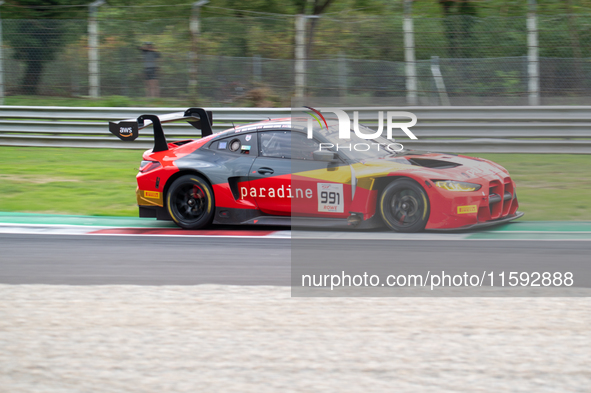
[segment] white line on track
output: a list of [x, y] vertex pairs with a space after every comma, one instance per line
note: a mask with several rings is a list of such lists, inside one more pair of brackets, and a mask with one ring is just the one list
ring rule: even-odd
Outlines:
[[[513, 239], [509, 238], [470, 238], [471, 233], [423, 233], [411, 234], [388, 232], [364, 232], [342, 231], [333, 232], [304, 230], [289, 230], [277, 231], [264, 235], [227, 235], [223, 234], [217, 235], [181, 234], [177, 232], [173, 234], [159, 234], [147, 233], [143, 234], [125, 233], [96, 233], [96, 231], [107, 230], [125, 230], [129, 229], [138, 230], [144, 229], [165, 230], [167, 228], [127, 228], [71, 225], [41, 224], [6, 224], [0, 224], [0, 234], [32, 234], [55, 235], [93, 235], [97, 236], [176, 237], [216, 238], [281, 239], [304, 240], [365, 240], [394, 241], [456, 241], [460, 240], [485, 241], [590, 241], [591, 239], [554, 239], [545, 237], [544, 235], [562, 234], [567, 235], [587, 234], [591, 232], [517, 231], [494, 232], [495, 235], [508, 234], [515, 235], [519, 234], [528, 235], [528, 238]], [[240, 230], [238, 226], [236, 230]]]
[[[264, 235], [217, 235], [177, 234], [132, 234], [93, 233], [102, 230], [165, 230], [168, 228], [122, 227], [86, 226], [74, 225], [38, 224], [0, 224], [0, 233], [5, 234], [40, 234], [63, 235], [87, 235], [110, 236], [137, 236], [186, 237], [231, 238], [276, 238], [280, 239], [291, 238], [291, 231], [276, 231], [270, 234]], [[178, 230], [181, 228], [170, 228]]]
[[347, 231], [333, 232], [320, 232], [312, 231], [292, 230], [291, 239], [304, 239], [347, 240], [464, 240], [470, 235], [466, 233], [459, 234], [453, 233], [444, 234], [438, 233], [417, 233], [413, 234], [409, 233], [381, 232], [351, 232]]
[[103, 227], [71, 225], [55, 225], [47, 224], [49, 225], [29, 224], [4, 224], [0, 224], [0, 233], [9, 234], [50, 234], [73, 235], [80, 235], [87, 234], [92, 231], [107, 229], [111, 227]]

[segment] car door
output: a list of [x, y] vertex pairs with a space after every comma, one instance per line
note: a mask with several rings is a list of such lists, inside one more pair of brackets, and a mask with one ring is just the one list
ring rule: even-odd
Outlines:
[[286, 216], [291, 215], [291, 190], [290, 135], [288, 129], [278, 130], [262, 131], [258, 132], [259, 155], [255, 160], [251, 168], [249, 176], [249, 196], [254, 198], [260, 210], [265, 214], [280, 215]]
[[268, 214], [320, 217], [344, 218], [349, 216], [348, 208], [351, 198], [351, 174], [350, 167], [343, 162], [333, 162], [315, 161], [313, 157], [314, 151], [318, 150], [318, 141], [307, 139], [305, 134], [282, 129], [259, 132], [259, 154], [252, 166], [249, 178], [252, 194], [261, 211]]

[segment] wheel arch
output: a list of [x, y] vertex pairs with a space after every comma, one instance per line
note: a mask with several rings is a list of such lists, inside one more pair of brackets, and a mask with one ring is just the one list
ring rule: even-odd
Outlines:
[[175, 180], [185, 175], [192, 175], [190, 174], [196, 175], [204, 179], [210, 186], [215, 198], [215, 191], [213, 187], [213, 184], [209, 178], [205, 174], [200, 171], [193, 169], [184, 169], [180, 170], [169, 177], [162, 191], [165, 199], [171, 185], [173, 184]]
[[424, 189], [429, 198], [428, 188], [431, 188], [431, 183], [427, 180], [423, 180], [425, 179], [415, 176], [411, 176], [408, 174], [396, 174], [398, 175], [387, 176], [381, 177], [376, 179], [374, 188], [378, 191], [378, 196], [382, 194], [387, 185], [397, 180], [402, 179], [406, 179], [414, 181]]

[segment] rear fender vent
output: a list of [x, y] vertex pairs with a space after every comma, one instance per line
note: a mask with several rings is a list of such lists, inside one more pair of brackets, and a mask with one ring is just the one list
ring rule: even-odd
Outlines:
[[228, 183], [233, 196], [235, 200], [241, 199], [240, 198], [240, 196], [238, 184], [242, 182], [246, 182], [248, 181], [248, 177], [240, 177], [236, 176], [238, 177], [229, 177], [228, 179]]

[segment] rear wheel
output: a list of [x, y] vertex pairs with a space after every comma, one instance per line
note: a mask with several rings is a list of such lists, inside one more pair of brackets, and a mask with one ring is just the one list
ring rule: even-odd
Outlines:
[[208, 226], [212, 221], [214, 216], [215, 206], [214, 195], [210, 185], [202, 178], [196, 175], [185, 175], [175, 180], [170, 187], [167, 194], [166, 201], [167, 208], [170, 215], [177, 225], [185, 229], [199, 229]]
[[430, 205], [427, 195], [423, 188], [416, 182], [410, 179], [398, 179], [389, 184], [383, 191], [379, 203], [379, 207], [382, 218], [388, 227], [393, 230], [399, 232], [418, 232], [424, 229], [429, 218]]

